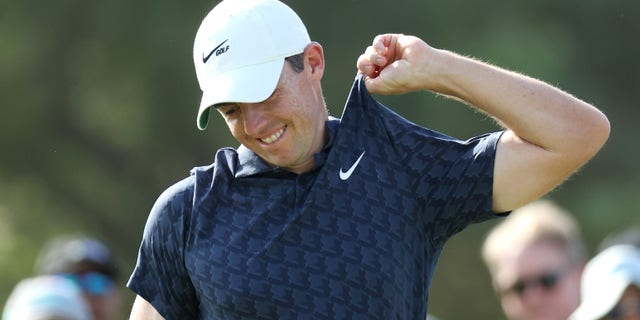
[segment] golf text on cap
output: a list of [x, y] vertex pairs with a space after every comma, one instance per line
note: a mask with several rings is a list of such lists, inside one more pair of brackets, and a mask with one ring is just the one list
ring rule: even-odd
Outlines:
[[221, 43], [213, 49], [205, 56], [204, 52], [203, 55], [203, 63], [206, 63], [213, 54], [215, 53], [216, 56], [218, 56], [228, 51], [230, 47], [229, 45], [222, 47], [228, 40], [228, 39]]

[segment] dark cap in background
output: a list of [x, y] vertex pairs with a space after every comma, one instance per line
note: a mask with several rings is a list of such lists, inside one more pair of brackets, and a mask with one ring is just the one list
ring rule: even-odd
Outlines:
[[98, 272], [106, 275], [112, 278], [116, 278], [117, 274], [117, 268], [113, 257], [108, 247], [101, 240], [86, 236], [64, 236], [50, 240], [43, 248], [37, 259], [35, 267], [38, 274], [82, 273], [87, 272]]

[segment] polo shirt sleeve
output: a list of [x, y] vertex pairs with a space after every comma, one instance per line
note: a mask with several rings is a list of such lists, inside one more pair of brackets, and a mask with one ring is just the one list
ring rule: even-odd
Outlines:
[[152, 208], [145, 227], [141, 244], [139, 249], [137, 263], [127, 284], [128, 288], [152, 304], [157, 311], [166, 319], [191, 319], [198, 318], [197, 297], [186, 270], [183, 254], [186, 234], [186, 229], [193, 199], [193, 191], [194, 175], [172, 186], [162, 193]]
[[[387, 157], [378, 164], [390, 166], [397, 171], [394, 179], [406, 179], [405, 184], [410, 185], [413, 195], [406, 202], [416, 201], [415, 220], [422, 224], [425, 237], [432, 243], [433, 247], [442, 247], [447, 239], [470, 224], [501, 216], [492, 211], [494, 166], [498, 142], [503, 132], [499, 131], [476, 136], [467, 140], [462, 140], [411, 122], [373, 98], [368, 92], [361, 75], [355, 82], [342, 118], [343, 130], [350, 130], [354, 136], [366, 135], [366, 140], [376, 141], [378, 153]], [[369, 145], [370, 150], [375, 146]]]
[[[475, 137], [465, 141], [456, 140], [443, 136], [437, 137], [431, 136], [428, 146], [424, 152], [416, 152], [417, 156], [408, 161], [428, 164], [421, 167], [422, 171], [418, 176], [417, 188], [418, 194], [422, 195], [425, 202], [426, 228], [432, 239], [436, 245], [442, 245], [449, 238], [471, 224], [484, 221], [501, 216], [492, 211], [493, 195], [494, 168], [497, 145], [502, 132], [494, 132]], [[437, 157], [433, 157], [432, 152], [436, 152]]]

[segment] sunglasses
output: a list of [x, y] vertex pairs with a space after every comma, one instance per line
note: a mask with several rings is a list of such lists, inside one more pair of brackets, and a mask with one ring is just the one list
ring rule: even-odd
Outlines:
[[75, 274], [63, 274], [64, 277], [71, 280], [77, 284], [84, 292], [94, 296], [102, 296], [108, 293], [112, 289], [114, 285], [113, 281], [110, 277], [105, 275], [101, 273], [93, 272], [87, 272], [89, 273]]
[[499, 294], [503, 296], [511, 294], [515, 294], [518, 296], [522, 296], [528, 288], [539, 287], [547, 291], [553, 289], [560, 281], [564, 275], [568, 272], [569, 268], [563, 268], [553, 271], [549, 271], [542, 274], [538, 276], [527, 279], [520, 279], [511, 286], [505, 289], [500, 290]]

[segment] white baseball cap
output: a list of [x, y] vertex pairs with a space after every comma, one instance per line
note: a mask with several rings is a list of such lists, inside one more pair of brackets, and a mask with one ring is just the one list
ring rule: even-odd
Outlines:
[[273, 92], [279, 80], [286, 57], [301, 53], [311, 41], [303, 22], [295, 12], [282, 2], [275, 0], [224, 0], [212, 9], [202, 21], [195, 38], [193, 56], [198, 81], [203, 94], [197, 117], [198, 128], [203, 131], [208, 122], [210, 106], [226, 102], [255, 103], [267, 99]]
[[52, 317], [58, 317], [71, 320], [91, 320], [92, 316], [82, 294], [81, 290], [72, 280], [59, 276], [48, 275], [24, 279], [18, 283], [11, 293], [3, 310], [2, 320], [42, 319]]
[[581, 288], [581, 304], [568, 319], [573, 320], [596, 320], [601, 318], [607, 314], [617, 304], [626, 288], [632, 284], [640, 287], [640, 249], [631, 245], [614, 245], [604, 250], [589, 261], [585, 267], [582, 277]]

